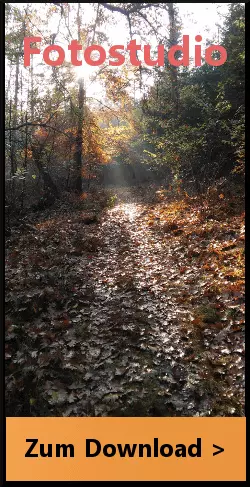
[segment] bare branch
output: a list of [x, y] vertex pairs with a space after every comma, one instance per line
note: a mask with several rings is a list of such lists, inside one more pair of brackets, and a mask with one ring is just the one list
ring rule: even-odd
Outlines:
[[96, 19], [95, 21], [92, 40], [92, 46], [94, 43], [96, 31], [96, 27], [98, 22], [99, 14], [99, 9], [100, 5], [98, 3], [97, 8]]
[[9, 131], [18, 130], [24, 127], [29, 126], [35, 126], [39, 127], [48, 128], [60, 133], [64, 135], [69, 138], [71, 138], [72, 137], [68, 134], [45, 123], [41, 123], [25, 122], [25, 123], [18, 125], [20, 126], [5, 128], [5, 131]]
[[[131, 21], [130, 16], [128, 13], [127, 18], [129, 26], [130, 36], [132, 40], [133, 36]], [[137, 58], [138, 60], [137, 50], [136, 53]]]
[[126, 16], [131, 15], [129, 14], [137, 12], [140, 10], [146, 8], [155, 7], [159, 6], [159, 4], [151, 3], [147, 3], [149, 4], [139, 6], [139, 9], [137, 5], [127, 10], [121, 7], [116, 6], [106, 3], [100, 3], [103, 7], [113, 12], [118, 12]]
[[145, 20], [148, 25], [149, 25], [156, 37], [158, 37], [159, 33], [158, 32], [152, 24], [142, 12], [138, 11], [137, 14]]
[[106, 108], [110, 110], [117, 119], [119, 120], [119, 118], [115, 112], [114, 112], [112, 108], [111, 108], [107, 105], [106, 105], [102, 102], [101, 101], [94, 97], [87, 97], [87, 99], [92, 99], [96, 101]]

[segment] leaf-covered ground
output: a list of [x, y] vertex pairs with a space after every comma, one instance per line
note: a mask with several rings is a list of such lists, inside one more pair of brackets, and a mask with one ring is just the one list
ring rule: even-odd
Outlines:
[[19, 227], [6, 241], [6, 414], [12, 416], [244, 416], [244, 216], [236, 201], [227, 201], [223, 194], [214, 196], [216, 203], [200, 204], [198, 200], [185, 197], [174, 200], [167, 197], [165, 193], [133, 188], [114, 190], [118, 196], [115, 206], [103, 212], [97, 222], [86, 219], [86, 211], [65, 208], [60, 212], [56, 210], [32, 224]]

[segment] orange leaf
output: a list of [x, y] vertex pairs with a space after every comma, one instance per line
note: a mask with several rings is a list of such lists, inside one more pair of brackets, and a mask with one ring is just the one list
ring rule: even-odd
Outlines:
[[201, 319], [199, 318], [197, 318], [193, 320], [192, 323], [192, 324], [197, 325], [199, 325], [201, 323]]

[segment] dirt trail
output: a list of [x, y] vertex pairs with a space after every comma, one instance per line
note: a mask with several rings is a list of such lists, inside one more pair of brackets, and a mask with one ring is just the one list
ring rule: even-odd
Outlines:
[[[221, 372], [227, 361], [214, 365], [210, 356], [212, 336], [195, 329], [190, 322], [190, 305], [179, 299], [184, 293], [197, 293], [200, 268], [192, 268], [192, 280], [186, 282], [180, 274], [180, 263], [167, 238], [151, 230], [146, 221], [149, 204], [141, 201], [140, 196], [123, 189], [115, 207], [107, 211], [99, 226], [93, 230], [100, 244], [97, 251], [68, 257], [62, 257], [58, 264], [57, 280], [52, 289], [51, 293], [60, 288], [60, 282], [70, 279], [71, 294], [69, 299], [63, 302], [65, 328], [59, 328], [54, 307], [49, 304], [36, 319], [23, 326], [23, 333], [29, 332], [29, 340], [23, 338], [23, 345], [16, 349], [14, 357], [19, 368], [17, 380], [10, 372], [9, 395], [17, 387], [16, 380], [20, 382], [20, 367], [29, 360], [26, 377], [21, 384], [20, 401], [26, 401], [26, 410], [21, 409], [22, 414], [80, 416], [180, 416], [241, 415], [241, 399], [235, 402], [231, 396], [231, 386], [242, 395], [241, 367], [236, 370], [233, 378], [227, 382], [226, 368]], [[20, 409], [9, 406], [11, 415], [20, 414]], [[30, 390], [26, 384], [26, 378], [30, 377]], [[234, 339], [241, 345], [242, 336]]]

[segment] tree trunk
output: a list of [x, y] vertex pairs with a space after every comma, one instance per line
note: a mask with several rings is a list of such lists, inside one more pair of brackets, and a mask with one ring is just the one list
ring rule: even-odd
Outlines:
[[50, 200], [54, 200], [59, 197], [59, 193], [58, 189], [56, 185], [53, 181], [49, 173], [44, 167], [41, 161], [42, 149], [38, 150], [36, 147], [32, 147], [33, 159], [39, 171], [39, 173], [42, 177], [44, 182], [45, 192], [46, 197], [50, 199]]
[[84, 95], [83, 80], [81, 79], [79, 80], [78, 103], [78, 121], [76, 141], [75, 160], [75, 170], [76, 174], [75, 183], [75, 188], [76, 192], [80, 194], [82, 191], [82, 156], [83, 134], [83, 123], [84, 101]]
[[30, 104], [31, 118], [31, 122], [35, 121], [34, 120], [34, 107], [35, 103], [34, 96], [34, 77], [33, 60], [33, 55], [31, 58], [30, 74], [31, 78], [31, 82], [30, 99]]
[[[74, 188], [77, 193], [81, 195], [82, 189], [82, 156], [83, 134], [83, 130], [84, 108], [84, 92], [83, 79], [81, 78], [79, 79], [78, 102], [78, 114], [76, 142], [76, 147], [74, 156], [75, 166], [75, 175]], [[81, 38], [81, 25], [80, 8], [80, 4], [78, 4], [77, 18], [78, 34], [78, 41], [80, 44]]]
[[[14, 103], [12, 109], [12, 119], [14, 128], [17, 124], [17, 112], [18, 102], [19, 80], [19, 76], [20, 58], [18, 53], [17, 55], [16, 62], [15, 83]], [[11, 152], [12, 174], [13, 176], [17, 169], [16, 156], [16, 134], [15, 131], [12, 135]]]
[[[170, 21], [169, 34], [169, 47], [170, 47], [177, 44], [178, 42], [178, 37], [177, 22], [175, 9], [173, 3], [169, 3], [168, 5], [169, 23]], [[170, 65], [169, 69], [170, 73], [170, 77], [172, 89], [172, 98], [176, 112], [176, 114], [178, 114], [179, 108], [179, 101], [178, 78], [178, 69], [176, 66]]]

